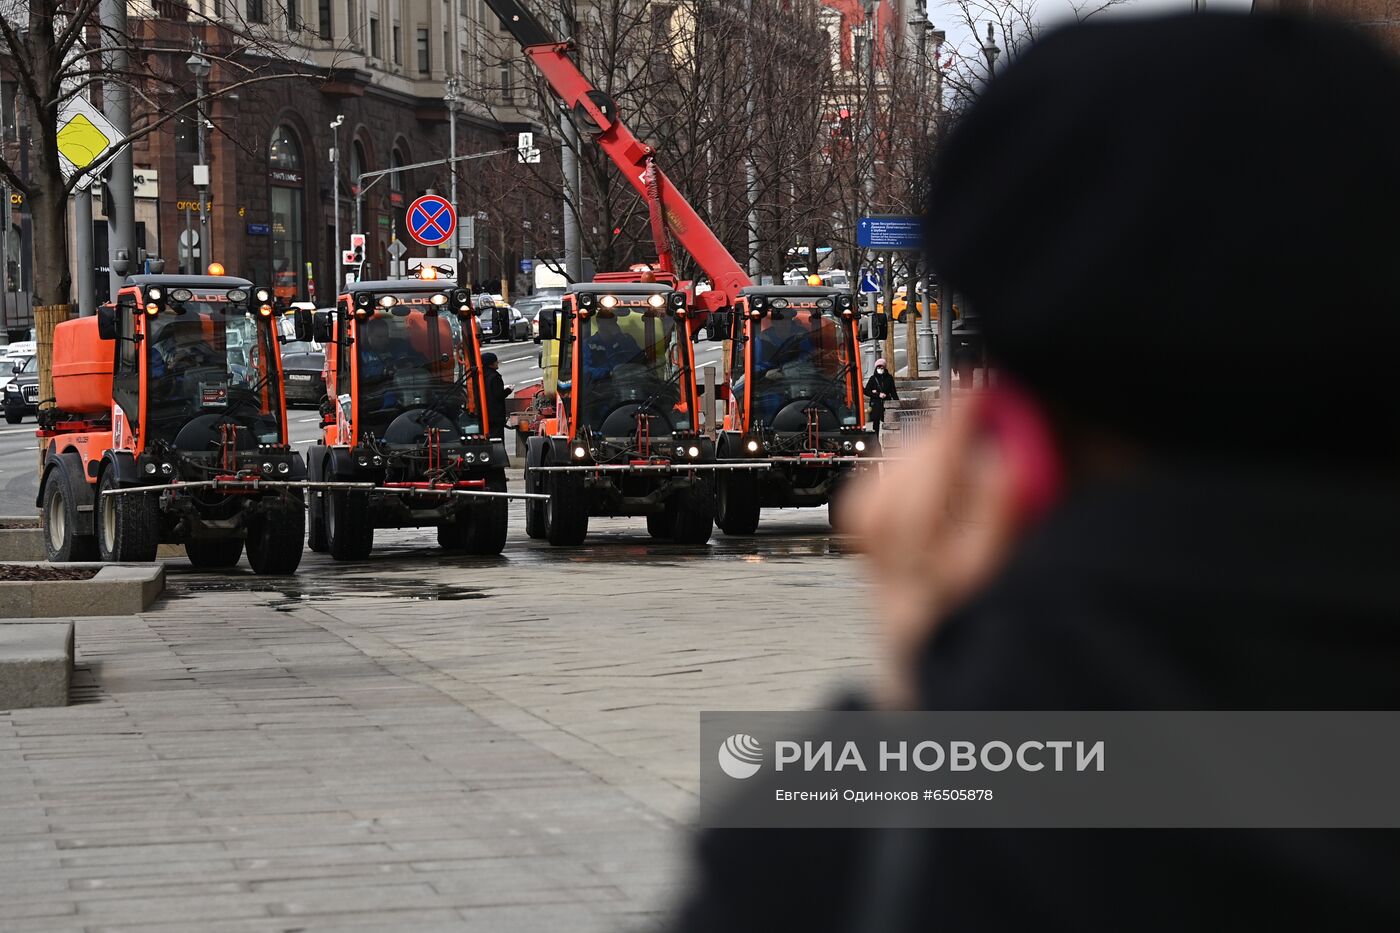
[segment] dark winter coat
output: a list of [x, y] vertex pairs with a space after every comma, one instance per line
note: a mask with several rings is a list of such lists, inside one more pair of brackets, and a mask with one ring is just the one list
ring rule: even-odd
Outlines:
[[[886, 401], [898, 401], [899, 397], [896, 389], [894, 377], [887, 370], [883, 373], [873, 372], [868, 380], [864, 389], [864, 393], [870, 400], [871, 420], [882, 421]], [[885, 397], [881, 398], [881, 392]]]
[[497, 369], [487, 367], [486, 376], [486, 405], [491, 437], [503, 438], [507, 418], [506, 407], [506, 400], [509, 394], [505, 389], [503, 378]]

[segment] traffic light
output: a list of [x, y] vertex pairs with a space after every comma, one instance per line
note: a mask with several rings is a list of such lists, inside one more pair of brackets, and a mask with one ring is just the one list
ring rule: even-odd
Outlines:
[[365, 257], [366, 235], [361, 233], [356, 234], [351, 234], [351, 251], [354, 256], [353, 263], [360, 264], [364, 262]]

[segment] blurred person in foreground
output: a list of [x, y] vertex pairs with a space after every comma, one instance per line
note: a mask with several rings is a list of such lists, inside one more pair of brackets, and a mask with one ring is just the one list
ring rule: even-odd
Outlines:
[[[1389, 375], [1400, 340], [1400, 120], [1400, 65], [1354, 29], [1271, 17], [1202, 15], [1075, 26], [1047, 37], [998, 78], [952, 133], [932, 167], [928, 251], [933, 267], [978, 309], [1000, 384], [982, 396], [964, 396], [939, 434], [852, 505], [876, 578], [886, 665], [876, 704], [896, 708], [984, 710], [1400, 709], [1400, 404]], [[1363, 929], [1400, 929], [1400, 835], [1393, 831], [961, 830], [708, 832], [701, 841], [697, 885], [675, 925], [685, 931]]]

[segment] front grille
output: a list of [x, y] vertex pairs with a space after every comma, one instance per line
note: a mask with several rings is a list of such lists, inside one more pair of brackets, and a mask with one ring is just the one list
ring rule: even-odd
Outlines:
[[23, 399], [27, 402], [37, 402], [39, 391], [37, 384], [32, 385], [25, 385], [21, 387]]

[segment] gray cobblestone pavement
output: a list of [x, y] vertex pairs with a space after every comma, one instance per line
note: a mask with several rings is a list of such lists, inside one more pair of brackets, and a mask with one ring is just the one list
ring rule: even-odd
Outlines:
[[695, 549], [653, 545], [638, 521], [601, 521], [589, 547], [565, 555], [525, 538], [517, 506], [507, 552], [501, 559], [442, 559], [431, 529], [384, 533], [370, 562], [345, 566], [309, 553], [296, 579], [261, 580], [244, 568], [229, 577], [194, 573], [183, 560], [170, 563], [169, 595], [140, 617], [77, 619], [80, 669], [71, 708], [0, 713], [0, 930], [209, 931], [390, 930], [575, 931], [647, 928], [672, 901], [681, 881], [696, 793], [699, 709], [801, 709], [868, 675], [870, 647], [859, 563], [842, 558], [820, 512], [780, 513], [758, 538]]

